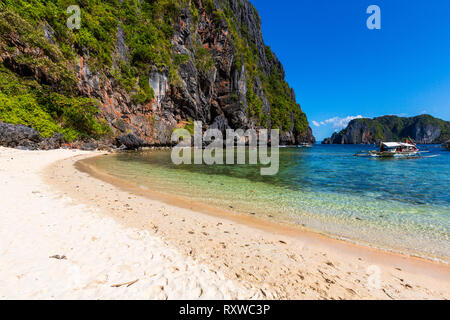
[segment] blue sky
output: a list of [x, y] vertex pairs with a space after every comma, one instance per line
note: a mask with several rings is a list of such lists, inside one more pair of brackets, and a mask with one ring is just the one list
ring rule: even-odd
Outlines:
[[[348, 120], [355, 116], [372, 117], [390, 114], [410, 116], [426, 113], [450, 121], [450, 0], [277, 0], [250, 0], [258, 10], [262, 19], [263, 36], [267, 45], [271, 46], [285, 67], [287, 81], [295, 90], [298, 101], [307, 115], [317, 140], [321, 140], [344, 126]], [[365, 12], [369, 5], [378, 5], [381, 10], [381, 30], [369, 30], [366, 26], [366, 20], [370, 15]]]

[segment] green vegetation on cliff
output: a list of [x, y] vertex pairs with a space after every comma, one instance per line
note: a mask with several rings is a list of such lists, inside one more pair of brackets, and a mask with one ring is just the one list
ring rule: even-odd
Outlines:
[[[98, 104], [96, 100], [81, 96], [77, 93], [77, 80], [71, 68], [73, 64], [73, 52], [63, 40], [59, 45], [49, 42], [44, 36], [44, 25], [43, 21], [62, 20], [55, 17], [58, 13], [54, 11], [55, 7], [52, 2], [41, 1], [3, 0], [0, 3], [0, 50], [4, 54], [0, 68], [0, 121], [31, 126], [40, 132], [42, 136], [48, 137], [57, 132], [62, 133], [66, 140], [70, 141], [83, 137], [93, 137], [97, 138], [107, 134], [111, 131], [104, 121], [97, 118], [98, 110]], [[55, 23], [53, 27], [55, 31], [61, 26]], [[67, 26], [61, 32], [68, 35]]]
[[450, 122], [445, 121], [428, 115], [422, 115], [410, 118], [393, 116], [385, 116], [372, 119], [355, 119], [354, 121], [358, 123], [365, 123], [373, 134], [374, 139], [378, 139], [384, 141], [390, 140], [397, 141], [410, 137], [414, 137], [418, 135], [419, 129], [424, 136], [426, 130], [440, 129], [440, 133], [436, 140], [439, 141], [447, 141], [450, 137]]
[[441, 143], [450, 139], [450, 122], [446, 121], [427, 115], [421, 115], [413, 117], [383, 116], [372, 119], [366, 118], [352, 120], [347, 127], [340, 132], [334, 134], [330, 139], [325, 139], [324, 143], [346, 143], [350, 144], [357, 143], [375, 143], [379, 141], [401, 141], [406, 138], [411, 138], [420, 143]]
[[0, 120], [7, 123], [18, 124], [23, 124], [35, 128], [44, 137], [51, 137], [55, 132], [62, 133], [66, 141], [72, 141], [78, 138], [85, 137], [91, 137], [98, 138], [111, 132], [104, 120], [98, 120], [96, 117], [98, 110], [97, 101], [85, 97], [71, 96], [54, 92], [47, 86], [42, 85], [34, 80], [24, 79], [19, 77], [14, 73], [0, 65]]
[[[189, 12], [196, 25], [204, 12], [212, 15], [215, 26], [220, 33], [223, 22], [228, 29], [230, 39], [236, 52], [234, 67], [238, 70], [245, 66], [247, 89], [248, 114], [259, 126], [292, 130], [299, 135], [305, 134], [309, 128], [306, 116], [292, 97], [291, 89], [285, 80], [282, 67], [268, 46], [263, 49], [272, 67], [269, 73], [261, 67], [261, 55], [245, 24], [237, 19], [228, 0], [219, 0], [219, 8], [213, 0], [79, 0], [75, 3], [70, 0], [0, 0], [0, 53], [9, 57], [0, 60], [0, 121], [25, 124], [34, 127], [45, 137], [57, 132], [63, 133], [67, 141], [86, 136], [100, 137], [110, 132], [105, 122], [101, 119], [99, 101], [85, 97], [80, 93], [76, 72], [80, 56], [87, 57], [90, 71], [111, 76], [114, 82], [130, 94], [132, 102], [137, 105], [145, 105], [152, 101], [154, 93], [148, 82], [148, 75], [154, 70], [164, 70], [169, 76], [171, 86], [180, 86], [179, 66], [193, 59], [198, 70], [206, 74], [216, 65], [211, 51], [195, 39], [193, 56], [185, 54], [175, 54], [172, 40], [176, 25], [182, 12]], [[70, 15], [65, 9], [74, 4], [81, 6], [81, 29], [67, 29], [66, 22]], [[270, 105], [270, 112], [264, 109], [265, 103], [255, 89], [257, 85], [261, 86]], [[252, 7], [258, 26], [261, 21], [256, 10]], [[121, 56], [119, 45], [123, 45], [126, 56]], [[230, 96], [238, 102], [238, 97], [234, 94]]]
[[[45, 79], [32, 80], [33, 76], [22, 70], [9, 71], [2, 62], [0, 76], [0, 96], [2, 103], [0, 107], [0, 121], [24, 124], [34, 127], [45, 137], [57, 132], [63, 133], [68, 141], [85, 136], [99, 137], [110, 132], [104, 121], [98, 119], [98, 101], [77, 95], [77, 80], [73, 71], [75, 64], [74, 58], [87, 52], [89, 56], [89, 66], [92, 71], [110, 69], [113, 64], [118, 27], [123, 26], [132, 61], [120, 63], [111, 70], [117, 81], [128, 91], [134, 90], [133, 102], [144, 104], [153, 100], [153, 91], [146, 80], [152, 66], [160, 68], [173, 66], [172, 56], [171, 37], [173, 30], [173, 21], [184, 1], [169, 0], [149, 2], [108, 0], [82, 0], [77, 2], [82, 9], [82, 25], [80, 30], [67, 29], [66, 22], [69, 15], [65, 10], [74, 2], [69, 0], [0, 0], [0, 49], [14, 55], [19, 43], [26, 47], [43, 49], [43, 55], [37, 55], [33, 52], [23, 52], [15, 57], [16, 62], [32, 70], [45, 70], [45, 76], [51, 78], [52, 85], [45, 85]], [[47, 26], [52, 32], [52, 42], [44, 37], [44, 30]]]

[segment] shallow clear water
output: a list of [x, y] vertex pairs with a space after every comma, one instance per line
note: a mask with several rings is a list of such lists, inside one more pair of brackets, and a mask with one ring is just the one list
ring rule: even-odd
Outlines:
[[450, 263], [450, 152], [444, 151], [437, 146], [421, 146], [422, 150], [430, 149], [430, 154], [439, 154], [439, 157], [419, 159], [390, 159], [386, 160], [353, 157], [354, 153], [369, 146], [355, 146], [316, 145], [312, 148], [280, 148], [280, 172], [275, 176], [261, 176], [259, 166], [245, 165], [188, 165], [174, 166], [170, 159], [170, 151], [147, 151], [117, 154], [93, 159], [95, 165], [113, 175], [134, 183], [164, 192], [188, 196], [192, 199], [246, 214], [250, 214], [264, 218], [304, 225], [309, 228], [338, 237], [365, 243], [375, 246], [440, 259]]

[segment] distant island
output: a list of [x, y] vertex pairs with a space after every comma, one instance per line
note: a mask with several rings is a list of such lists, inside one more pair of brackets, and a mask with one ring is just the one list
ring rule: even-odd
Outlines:
[[434, 144], [443, 143], [450, 139], [450, 122], [439, 119], [429, 115], [421, 115], [413, 117], [401, 117], [388, 115], [371, 119], [367, 118], [353, 119], [346, 128], [339, 132], [334, 133], [332, 137], [324, 139], [323, 144], [375, 144], [381, 141], [398, 141], [410, 137], [418, 144]]

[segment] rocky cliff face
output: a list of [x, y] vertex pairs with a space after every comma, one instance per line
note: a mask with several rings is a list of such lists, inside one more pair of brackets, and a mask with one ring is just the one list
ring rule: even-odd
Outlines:
[[[62, 30], [61, 21], [49, 20], [45, 14], [39, 23], [42, 27], [42, 35], [36, 34], [40, 41], [34, 41], [14, 30], [23, 19], [18, 15], [9, 20], [9, 25], [0, 29], [2, 36], [0, 61], [7, 70], [19, 78], [32, 78], [47, 90], [56, 92], [71, 99], [89, 98], [96, 102], [99, 112], [97, 119], [104, 119], [111, 130], [111, 137], [132, 134], [151, 145], [170, 145], [170, 135], [175, 128], [187, 126], [194, 121], [202, 121], [205, 129], [210, 128], [227, 129], [280, 128], [282, 144], [295, 144], [301, 142], [313, 142], [314, 138], [305, 115], [295, 100], [295, 94], [285, 81], [283, 67], [273, 52], [264, 43], [261, 32], [259, 15], [248, 0], [179, 0], [140, 2], [123, 0], [119, 2], [111, 1], [107, 8], [117, 13], [103, 24], [101, 20], [91, 31], [88, 24], [79, 31]], [[6, 15], [14, 15], [16, 11], [24, 17], [19, 2], [15, 7], [7, 7]], [[32, 121], [16, 119], [15, 123], [33, 125]], [[85, 17], [92, 13], [91, 5], [85, 5]], [[53, 108], [51, 101], [44, 107], [44, 113]], [[56, 121], [62, 133], [66, 125]], [[0, 121], [9, 122], [2, 114], [0, 109]], [[48, 64], [34, 63], [35, 59]], [[155, 37], [150, 33], [155, 28]], [[36, 100], [47, 100], [38, 96]], [[102, 47], [95, 46], [96, 40]], [[139, 24], [145, 24], [141, 31]], [[65, 115], [65, 108], [59, 112]], [[107, 36], [100, 33], [104, 29]], [[110, 63], [105, 65], [98, 62]]]
[[441, 143], [447, 140], [450, 134], [450, 122], [440, 120], [428, 115], [423, 115], [410, 118], [405, 118], [393, 116], [387, 116], [371, 119], [358, 119], [352, 120], [346, 128], [338, 133], [334, 133], [331, 138], [328, 138], [323, 141], [323, 144], [373, 144], [382, 141], [398, 141], [410, 137], [417, 143], [422, 144]]

